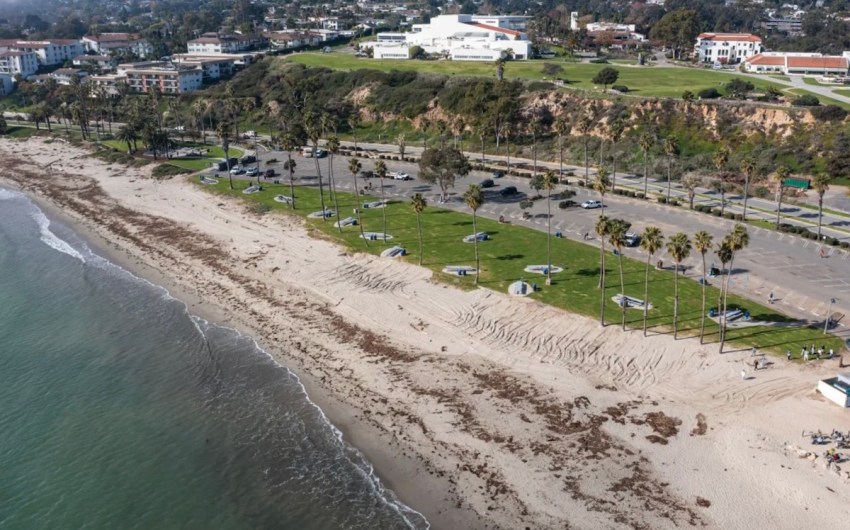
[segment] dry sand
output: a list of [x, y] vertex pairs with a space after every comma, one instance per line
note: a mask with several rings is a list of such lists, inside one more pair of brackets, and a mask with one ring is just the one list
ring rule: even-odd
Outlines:
[[282, 215], [255, 216], [240, 202], [208, 194], [182, 178], [155, 183], [144, 170], [132, 170], [88, 157], [85, 151], [60, 142], [0, 140], [4, 180], [58, 209], [107, 247], [116, 259], [185, 300], [192, 311], [249, 332], [304, 379], [312, 396], [404, 501], [426, 514], [434, 528], [656, 528], [843, 527], [850, 516], [849, 464], [843, 469], [797, 455], [794, 445], [812, 450], [802, 430], [850, 428], [847, 413], [814, 392], [817, 378], [837, 372], [837, 361], [792, 366], [781, 360], [742, 383], [739, 372], [749, 352], [719, 354], [694, 340], [658, 335], [647, 338], [527, 300], [518, 300], [484, 289], [464, 291], [433, 282], [429, 271], [402, 262], [350, 253], [330, 241], [312, 238], [304, 221]]

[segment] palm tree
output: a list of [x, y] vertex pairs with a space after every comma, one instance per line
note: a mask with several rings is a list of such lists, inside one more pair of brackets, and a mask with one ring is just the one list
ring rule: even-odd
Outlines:
[[224, 152], [227, 168], [229, 183], [229, 187], [232, 191], [233, 187], [232, 174], [230, 173], [231, 165], [229, 154], [231, 134], [231, 124], [227, 121], [224, 120], [219, 122], [216, 129], [216, 133], [221, 143], [222, 148]]
[[287, 159], [283, 165], [284, 170], [288, 171], [289, 176], [291, 203], [291, 207], [294, 211], [296, 208], [295, 204], [294, 181], [294, 172], [296, 167], [296, 163], [292, 158], [292, 151], [297, 148], [297, 143], [294, 136], [290, 133], [283, 133], [281, 140], [281, 146], [287, 153]]
[[713, 236], [702, 229], [694, 235], [694, 248], [700, 253], [702, 260], [703, 275], [702, 282], [702, 304], [700, 338], [700, 344], [703, 344], [704, 340], [706, 309], [707, 274], [706, 257], [706, 253], [710, 251], [713, 247]]
[[583, 114], [578, 122], [578, 128], [582, 135], [583, 139], [584, 156], [585, 176], [585, 186], [589, 186], [589, 175], [588, 152], [589, 133], [593, 125], [593, 118], [588, 114]]
[[424, 210], [426, 206], [426, 200], [420, 193], [416, 193], [412, 198], [411, 205], [416, 214], [417, 220], [417, 226], [419, 242], [419, 265], [422, 266], [423, 254], [423, 244], [421, 226], [421, 214]]
[[729, 260], [729, 269], [725, 281], [725, 287], [723, 291], [723, 309], [721, 314], [722, 318], [721, 335], [720, 352], [722, 353], [726, 335], [726, 320], [725, 316], [728, 308], [728, 294], [729, 286], [734, 264], [735, 254], [749, 245], [749, 235], [746, 226], [741, 224], [736, 224], [732, 231], [726, 237], [726, 245], [730, 251]]
[[380, 178], [381, 186], [381, 196], [383, 205], [382, 209], [383, 219], [383, 239], [386, 243], [387, 224], [386, 213], [386, 205], [384, 185], [384, 179], [386, 178], [388, 171], [384, 161], [378, 161], [375, 165], [375, 174]]
[[712, 155], [713, 162], [718, 173], [719, 185], [719, 189], [721, 196], [721, 217], [725, 209], [725, 185], [723, 173], [727, 164], [730, 153], [728, 146], [723, 145]]
[[620, 140], [621, 140], [625, 130], [625, 125], [620, 119], [611, 124], [610, 131], [612, 158], [613, 167], [611, 177], [611, 188], [612, 194], [615, 190], [617, 165], [617, 147]]
[[533, 171], [531, 175], [536, 176], [538, 173], [537, 158], [538, 160], [538, 139], [543, 131], [539, 116], [532, 116], [531, 121], [529, 125], [528, 130], [532, 138]]
[[[333, 170], [333, 163], [334, 155], [339, 152], [340, 144], [339, 138], [335, 135], [333, 135], [327, 140], [326, 145], [328, 152], [328, 173], [330, 189], [337, 218], [339, 219], [340, 212], [338, 204], [337, 195], [335, 188], [335, 180]], [[342, 233], [342, 225], [338, 222], [337, 224], [339, 232]]]
[[321, 136], [322, 126], [320, 118], [314, 115], [305, 117], [304, 129], [313, 146], [313, 156], [315, 163], [320, 192], [320, 201], [321, 209], [323, 213], [322, 218], [324, 222], [329, 218], [325, 214], [326, 209], [324, 199], [323, 184], [318, 155], [318, 143]]
[[553, 171], [547, 170], [542, 177], [542, 189], [547, 190], [547, 281], [546, 279], [547, 285], [551, 284], [551, 217], [551, 199], [552, 191], [555, 187], [558, 180]]
[[400, 157], [403, 162], [405, 158], [406, 146], [406, 137], [405, 133], [399, 133], [396, 139], [396, 143], [397, 143]]
[[777, 170], [774, 177], [777, 182], [777, 205], [776, 226], [780, 224], [781, 209], [784, 190], [784, 184], [790, 173], [790, 171], [787, 166], [780, 166]]
[[648, 159], [649, 161], [649, 152], [653, 145], [655, 140], [653, 135], [650, 132], [646, 131], [640, 135], [639, 142], [640, 146], [643, 151], [644, 165], [644, 197], [648, 199], [648, 190], [649, 168]]
[[480, 260], [478, 248], [477, 225], [476, 215], [477, 211], [482, 205], [484, 201], [483, 193], [479, 185], [475, 184], [470, 184], [466, 192], [464, 193], [463, 198], [467, 206], [472, 210], [473, 226], [473, 241], [475, 249], [476, 271], [476, 275], [475, 284], [477, 285], [479, 281], [480, 271]]
[[823, 201], [825, 193], [829, 188], [829, 183], [832, 178], [823, 173], [817, 173], [812, 180], [812, 187], [818, 195], [818, 219], [817, 234], [819, 242], [822, 236], [821, 235], [823, 212]]
[[[357, 158], [353, 157], [349, 161], [348, 168], [349, 172], [353, 175], [354, 179], [355, 193], [355, 197], [359, 197], [360, 194], [357, 177], [362, 168], [360, 161]], [[364, 236], [364, 232], [361, 214], [361, 208], [359, 204], [355, 210], [357, 214], [359, 227], [362, 239], [363, 239], [368, 248], [368, 239]]]
[[617, 253], [620, 282], [621, 288], [620, 292], [621, 296], [621, 322], [622, 330], [626, 331], [626, 296], [624, 284], [624, 279], [622, 263], [622, 251], [625, 244], [625, 240], [626, 234], [631, 224], [619, 219], [614, 219], [610, 221], [609, 237], [609, 241]]
[[664, 140], [663, 146], [665, 154], [667, 158], [667, 202], [670, 202], [672, 179], [672, 166], [674, 158], [678, 152], [678, 140], [676, 136], [672, 135], [668, 135]]
[[650, 264], [655, 253], [659, 251], [662, 247], [664, 242], [664, 236], [659, 228], [652, 226], [647, 226], [641, 236], [640, 246], [648, 253], [645, 269], [644, 311], [643, 320], [643, 328], [644, 336], [647, 336], [647, 317], [649, 302], [648, 288]]
[[750, 157], [746, 157], [741, 161], [740, 168], [745, 178], [744, 189], [742, 221], [746, 221], [748, 197], [749, 191], [749, 185], [756, 168], [755, 161]]
[[359, 108], [355, 106], [352, 110], [348, 117], [347, 121], [352, 135], [354, 147], [354, 151], [357, 152], [357, 128], [360, 124], [360, 117]]
[[603, 166], [598, 168], [593, 185], [594, 190], [600, 194], [600, 202], [603, 206], [600, 210], [600, 217], [602, 214], [602, 209], [604, 209], [604, 196], [610, 186], [610, 182], [607, 169]]
[[674, 312], [673, 317], [674, 339], [677, 339], [678, 325], [678, 306], [679, 302], [678, 289], [678, 280], [680, 265], [690, 254], [691, 248], [691, 242], [687, 234], [679, 232], [672, 236], [667, 244], [667, 251], [671, 256], [675, 264], [674, 277]]
[[118, 129], [116, 138], [120, 141], [126, 142], [128, 149], [128, 153], [132, 153], [134, 151], [133, 147], [138, 139], [138, 134], [135, 128], [130, 124], [126, 124]]
[[726, 279], [728, 279], [730, 271], [726, 267], [730, 262], [733, 256], [733, 252], [731, 248], [731, 244], [728, 235], [723, 241], [717, 244], [715, 252], [719, 261], [721, 262], [721, 266], [724, 273], [724, 278], [721, 282], [721, 288], [718, 294], [717, 306], [720, 329], [719, 330], [720, 340], [721, 338], [719, 352], [723, 353], [723, 347], [725, 324], [725, 312], [723, 306], [723, 300], [725, 291]]
[[[427, 133], [431, 126], [431, 122], [426, 118], [420, 118], [420, 130], [422, 131], [423, 137], [422, 141], [423, 145], [423, 152], [427, 147]], [[483, 151], [483, 138], [482, 140], [482, 153]], [[483, 162], [483, 156], [482, 159]]]
[[693, 173], [688, 173], [683, 176], [680, 183], [687, 194], [689, 206], [689, 209], [693, 210], [696, 191], [697, 187], [701, 184], [702, 180], [699, 176]]
[[204, 117], [208, 109], [206, 101], [199, 98], [192, 103], [191, 108], [192, 116], [195, 122], [200, 124], [202, 135], [202, 143], [206, 145], [206, 131], [204, 123]]
[[570, 125], [562, 115], [554, 121], [553, 129], [558, 138], [559, 160], [559, 175], [563, 175], [563, 153], [564, 147], [563, 142], [564, 138], [570, 131]]
[[600, 274], [599, 287], [601, 291], [600, 323], [604, 328], [605, 324], [604, 318], [605, 300], [605, 238], [609, 235], [611, 228], [611, 222], [607, 216], [600, 214], [595, 226], [595, 230], [600, 239]]

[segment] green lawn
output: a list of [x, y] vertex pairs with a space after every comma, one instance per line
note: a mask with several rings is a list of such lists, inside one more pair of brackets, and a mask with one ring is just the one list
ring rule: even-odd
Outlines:
[[[525, 273], [523, 269], [530, 264], [546, 264], [546, 233], [528, 228], [479, 218], [477, 228], [490, 234], [493, 239], [480, 244], [482, 267], [481, 286], [505, 293], [510, 283], [520, 278], [537, 283], [542, 289], [531, 297], [569, 311], [595, 318], [599, 315], [600, 292], [598, 288], [599, 248], [565, 239], [552, 238], [553, 264], [565, 267], [565, 271], [553, 276], [553, 286], [544, 286], [545, 276]], [[426, 209], [422, 216], [424, 239], [423, 264], [434, 271], [439, 280], [466, 288], [473, 288], [474, 276], [461, 277], [442, 273], [445, 265], [474, 265], [474, 246], [460, 240], [473, 232], [471, 215], [432, 207]], [[408, 203], [394, 202], [387, 207], [388, 231], [394, 238], [387, 241], [370, 241], [368, 247], [359, 236], [359, 227], [347, 227], [340, 234], [331, 221], [308, 220], [311, 227], [355, 250], [377, 254], [390, 246], [401, 245], [410, 253], [406, 259], [414, 263], [418, 262], [418, 243], [415, 217]], [[788, 348], [795, 352], [804, 344], [821, 343], [839, 349], [842, 341], [834, 336], [824, 337], [820, 330], [806, 327], [776, 327], [761, 326], [729, 330], [729, 338], [742, 348], [758, 347], [781, 354]], [[672, 328], [673, 272], [650, 270], [650, 300], [655, 306], [649, 313], [649, 324], [658, 332], [668, 332]], [[692, 335], [699, 332], [701, 288], [697, 282], [680, 278], [680, 331]], [[258, 201], [275, 211], [292, 212], [288, 206], [272, 201], [275, 194], [289, 194], [288, 185], [264, 185], [263, 192], [247, 196], [240, 191], [249, 185], [246, 181], [237, 181], [235, 190], [229, 190], [226, 178], [217, 185], [201, 187], [211, 192], [234, 196], [247, 201]], [[606, 321], [619, 324], [621, 311], [610, 298], [620, 291], [616, 257], [609, 252], [606, 259]], [[643, 299], [645, 263], [623, 258], [626, 294]], [[790, 322], [788, 318], [770, 309], [731, 295], [728, 303], [748, 309], [755, 321]], [[296, 190], [297, 209], [294, 213], [301, 216], [320, 209], [318, 188], [299, 186]], [[363, 222], [365, 231], [382, 231], [382, 211], [378, 209], [363, 209]], [[338, 193], [340, 212], [351, 212], [359, 203], [352, 194]], [[642, 317], [641, 310], [631, 309], [626, 313], [630, 327], [639, 327]], [[708, 320], [709, 342], [717, 342], [717, 326]], [[717, 297], [717, 291], [710, 286], [708, 298], [710, 308]], [[326, 190], [325, 197], [326, 208], [333, 206]]]
[[[728, 73], [696, 68], [635, 67], [619, 66], [620, 76], [616, 84], [628, 86], [635, 95], [651, 97], [680, 97], [685, 90], [696, 92], [702, 89], [712, 87], [720, 89], [736, 75]], [[310, 66], [344, 70], [371, 69], [387, 72], [393, 70], [417, 71], [449, 75], [480, 76], [495, 77], [495, 66], [489, 62], [416, 61], [412, 60], [379, 60], [356, 57], [350, 54], [335, 53], [331, 54], [311, 53], [289, 55], [278, 60], [294, 62]], [[546, 62], [563, 66], [563, 71], [557, 78], [567, 79], [571, 88], [586, 89], [596, 88], [591, 80], [600, 69], [613, 65], [599, 64], [571, 64], [558, 59], [508, 62], [504, 73], [507, 79], [516, 78], [538, 80], [544, 79], [543, 66]], [[758, 80], [747, 78], [761, 90], [773, 84], [768, 80]]]
[[[25, 127], [9, 126], [4, 136], [12, 138], [26, 138], [41, 133], [37, 129], [30, 127]], [[47, 132], [45, 128], [45, 135]]]
[[[208, 150], [208, 156], [199, 159], [179, 160], [167, 160], [168, 164], [194, 171], [200, 171], [208, 168], [215, 162], [224, 159], [224, 153], [222, 148], [216, 145], [193, 143], [178, 143], [178, 147], [196, 147]], [[127, 149], [126, 143], [121, 141], [112, 139], [113, 140], [103, 140], [103, 144], [117, 151], [126, 153]], [[243, 153], [241, 149], [234, 147], [230, 147], [229, 151], [230, 157], [241, 157]]]
[[845, 96], [846, 97], [850, 97], [850, 89], [838, 89], [834, 90], [834, 92], [839, 95]]
[[[787, 92], [798, 95], [803, 95], [807, 94], [815, 97], [819, 100], [821, 104], [826, 105], [835, 105], [844, 109], [850, 111], [850, 103], [847, 103], [812, 92], [804, 89], [786, 89], [786, 93]], [[839, 93], [842, 91], [836, 91]]]

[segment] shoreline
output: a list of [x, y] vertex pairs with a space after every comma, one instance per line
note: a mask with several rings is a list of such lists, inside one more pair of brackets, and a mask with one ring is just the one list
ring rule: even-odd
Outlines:
[[[307, 399], [322, 411], [331, 425], [340, 431], [344, 443], [356, 449], [373, 469], [383, 488], [391, 490], [394, 496], [409, 508], [423, 515], [433, 530], [464, 527], [470, 529], [473, 521], [447, 512], [451, 507], [435, 492], [448, 490], [449, 483], [444, 480], [434, 480], [432, 476], [420, 474], [421, 464], [414, 458], [393, 453], [389, 449], [391, 440], [384, 433], [356, 420], [357, 410], [339, 400], [300, 367], [297, 359], [263, 342], [262, 333], [237, 319], [230, 318], [222, 308], [203, 303], [183, 285], [144, 262], [133, 257], [124, 249], [107, 239], [86, 221], [77, 217], [46, 199], [21, 188], [0, 175], [0, 184], [25, 195], [51, 219], [68, 226], [95, 252], [125, 270], [132, 275], [167, 291], [171, 297], [185, 305], [188, 314], [197, 316], [216, 325], [231, 327], [242, 334], [254, 338], [262, 350], [269, 354], [274, 361], [293, 373], [302, 384]], [[427, 482], [427, 489], [417, 482]]]
[[[675, 340], [665, 334], [641, 338], [541, 304], [519, 301], [485, 289], [462, 291], [431, 281], [429, 272], [409, 264], [352, 253], [326, 240], [310, 238], [306, 223], [283, 215], [256, 216], [236, 200], [213, 196], [179, 179], [155, 183], [141, 170], [118, 167], [87, 157], [83, 149], [38, 141], [0, 141], [7, 173], [40, 205], [49, 202], [46, 212], [74, 227], [102, 253], [129, 270], [169, 290], [192, 313], [250, 335], [301, 379], [310, 397], [404, 503], [424, 514], [434, 528], [591, 528], [621, 526], [664, 528], [692, 525], [723, 529], [747, 520], [785, 520], [791, 527], [812, 524], [834, 525], [848, 515], [850, 472], [821, 469], [819, 461], [801, 460], [788, 446], [800, 444], [799, 431], [841, 426], [847, 416], [815, 394], [812, 381], [833, 371], [832, 364], [787, 365], [780, 360], [745, 384], [737, 376], [748, 352], [715, 355], [692, 339]], [[798, 495], [826, 487], [835, 494], [824, 496]], [[42, 170], [51, 163], [50, 179]]]

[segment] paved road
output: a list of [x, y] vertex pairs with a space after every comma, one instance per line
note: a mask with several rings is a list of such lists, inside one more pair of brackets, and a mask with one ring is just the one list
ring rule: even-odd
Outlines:
[[[828, 258], [819, 258], [818, 245], [811, 241], [769, 230], [750, 227], [751, 243], [736, 259], [731, 285], [733, 291], [756, 300], [767, 301], [768, 293], [773, 292], [779, 309], [805, 319], [823, 322], [830, 298], [837, 298], [832, 311], [850, 314], [850, 252], [828, 247]], [[625, 219], [633, 223], [632, 231], [640, 231], [647, 225], [659, 226], [667, 235], [680, 231], [692, 234], [699, 230], [707, 230], [719, 239], [733, 228], [734, 222], [680, 208], [671, 208], [655, 203], [616, 196], [605, 197], [606, 215]], [[518, 202], [533, 193], [528, 186], [528, 179], [509, 176], [496, 180], [497, 186], [486, 192], [486, 201], [479, 213], [495, 220], [502, 216], [514, 223], [546, 231], [546, 200], [535, 201], [531, 219], [523, 220]], [[600, 211], [575, 208], [560, 211], [553, 203], [552, 227], [571, 239], [582, 240], [585, 233], [591, 233], [591, 244], [597, 244], [592, 229]], [[406, 199], [416, 192], [422, 193], [434, 207], [438, 205], [439, 189], [417, 180], [405, 182], [389, 180], [385, 180], [385, 192], [390, 198]], [[469, 176], [459, 179], [450, 194], [448, 202], [439, 206], [462, 211], [467, 210], [460, 197], [467, 186], [489, 177], [488, 172], [474, 171]], [[354, 191], [353, 177], [347, 171], [348, 157], [337, 156], [333, 162], [338, 190]], [[295, 154], [298, 181], [315, 185], [315, 166], [313, 160]], [[418, 172], [417, 164], [385, 161], [390, 171], [403, 170], [415, 176]], [[686, 262], [689, 277], [701, 276], [701, 261], [696, 254]], [[577, 194], [576, 201], [599, 197], [595, 193], [580, 187], [571, 187]], [[508, 185], [517, 186], [519, 194], [508, 198], [500, 197], [498, 190]], [[282, 162], [286, 156], [282, 152], [261, 152], [261, 159], [276, 158]], [[646, 259], [641, 249], [627, 249], [626, 254], [639, 259]], [[372, 178], [373, 194], [379, 194], [380, 181]], [[323, 175], [327, 174], [328, 158], [320, 160]], [[372, 169], [374, 162], [365, 158], [362, 162], [364, 169]], [[280, 172], [280, 164], [271, 166]], [[670, 258], [661, 254], [661, 258], [668, 262]], [[850, 333], [845, 325], [840, 330]], [[715, 256], [708, 256], [709, 264]]]

